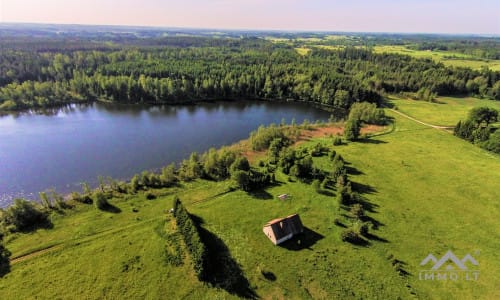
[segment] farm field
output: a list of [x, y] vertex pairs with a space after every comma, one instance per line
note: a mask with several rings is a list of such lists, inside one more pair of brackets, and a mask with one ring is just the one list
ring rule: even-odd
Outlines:
[[[42, 299], [146, 298], [225, 299], [256, 296], [266, 299], [329, 299], [390, 298], [453, 299], [494, 299], [500, 297], [496, 287], [500, 265], [498, 228], [497, 184], [500, 180], [500, 161], [498, 157], [457, 138], [446, 132], [421, 125], [388, 111], [393, 120], [393, 128], [363, 141], [333, 147], [348, 163], [353, 188], [361, 192], [369, 207], [367, 215], [379, 227], [371, 231], [372, 237], [366, 246], [355, 246], [341, 241], [340, 232], [345, 229], [333, 223], [338, 217], [344, 225], [350, 225], [349, 214], [334, 201], [333, 190], [326, 194], [318, 194], [310, 184], [289, 181], [285, 174], [277, 173], [278, 184], [251, 195], [242, 191], [228, 191], [230, 183], [198, 180], [173, 188], [153, 191], [159, 198], [147, 201], [143, 194], [110, 200], [117, 208], [114, 213], [98, 211], [91, 206], [79, 206], [63, 215], [53, 217], [54, 228], [9, 237], [5, 242], [14, 259], [10, 272], [0, 280], [1, 299], [27, 299], [36, 295]], [[179, 196], [190, 213], [196, 216], [202, 227], [229, 251], [229, 259], [246, 283], [239, 292], [215, 289], [197, 281], [182, 243], [175, 239], [175, 226], [168, 211], [175, 195]], [[420, 263], [430, 252], [439, 257], [452, 250], [460, 259], [469, 253], [478, 260], [480, 275], [478, 281], [419, 281]], [[281, 246], [274, 246], [262, 232], [262, 226], [269, 220], [298, 212], [306, 229], [304, 237]], [[183, 264], [175, 267], [167, 262], [165, 248], [170, 249], [179, 246]], [[314, 138], [296, 147], [311, 147], [319, 142], [331, 146], [331, 136]], [[401, 275], [391, 266], [394, 259], [401, 262], [407, 275]], [[328, 168], [328, 157], [319, 157], [313, 162], [321, 168]], [[278, 201], [275, 196], [284, 193], [291, 195], [290, 200]]]
[[419, 58], [430, 58], [437, 62], [441, 62], [447, 66], [458, 67], [467, 67], [473, 69], [479, 69], [484, 66], [489, 68], [494, 71], [500, 71], [500, 60], [475, 59], [474, 57], [460, 53], [445, 51], [432, 51], [416, 50], [410, 49], [404, 46], [396, 45], [379, 45], [372, 48], [377, 53], [392, 53], [408, 55]]

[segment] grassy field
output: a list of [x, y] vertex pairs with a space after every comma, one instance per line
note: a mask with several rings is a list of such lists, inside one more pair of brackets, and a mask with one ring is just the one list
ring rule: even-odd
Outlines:
[[500, 110], [500, 101], [487, 100], [470, 97], [459, 98], [453, 97], [438, 97], [435, 103], [400, 98], [393, 96], [389, 97], [389, 101], [396, 106], [398, 110], [408, 115], [417, 119], [434, 125], [445, 126], [455, 126], [459, 120], [466, 120], [469, 110], [474, 107], [486, 106]]
[[[343, 229], [332, 222], [339, 217], [346, 226], [351, 222], [345, 210], [339, 208], [332, 195], [317, 193], [309, 184], [288, 181], [287, 176], [277, 173], [278, 184], [254, 194], [237, 191], [228, 192], [229, 182], [212, 182], [200, 180], [174, 188], [156, 191], [158, 199], [147, 200], [141, 195], [111, 201], [121, 211], [114, 213], [97, 211], [89, 206], [81, 206], [65, 215], [53, 217], [54, 228], [10, 237], [6, 245], [16, 257], [46, 248], [13, 263], [10, 272], [0, 280], [1, 299], [73, 299], [223, 299], [236, 298], [240, 294], [212, 288], [197, 281], [186, 253], [180, 266], [168, 265], [165, 248], [171, 249], [175, 243], [175, 228], [168, 212], [174, 195], [178, 195], [191, 213], [198, 217], [204, 229], [222, 242], [241, 269], [250, 289], [262, 299], [397, 299], [498, 299], [500, 255], [498, 184], [500, 180], [500, 158], [442, 131], [426, 127], [388, 111], [394, 119], [393, 129], [364, 141], [334, 147], [348, 163], [354, 188], [362, 192], [370, 209], [368, 216], [377, 226], [367, 246], [355, 246], [341, 241], [339, 234]], [[480, 273], [478, 281], [419, 281], [420, 263], [430, 252], [438, 258], [451, 249], [460, 259], [469, 253], [477, 259]], [[271, 219], [292, 214], [299, 213], [306, 228], [305, 236], [283, 246], [274, 246], [262, 232], [262, 226]], [[318, 142], [330, 146], [332, 139], [325, 136], [302, 143], [299, 147], [309, 147]], [[391, 259], [401, 260], [408, 275], [402, 277], [392, 266]], [[330, 162], [326, 157], [315, 158], [315, 164], [325, 170]], [[278, 201], [275, 196], [284, 193], [291, 195], [290, 200]]]
[[394, 53], [408, 55], [419, 58], [430, 58], [438, 62], [441, 62], [447, 66], [460, 67], [468, 67], [474, 69], [479, 69], [485, 65], [494, 71], [500, 71], [500, 60], [479, 60], [465, 54], [446, 51], [435, 51], [413, 50], [404, 46], [396, 45], [381, 45], [373, 47], [376, 53]]

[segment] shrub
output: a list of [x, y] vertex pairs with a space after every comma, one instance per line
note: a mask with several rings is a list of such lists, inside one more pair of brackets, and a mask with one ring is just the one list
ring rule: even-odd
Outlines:
[[11, 256], [11, 252], [7, 249], [6, 249], [2, 243], [2, 241], [0, 238], [0, 278], [6, 273], [9, 271], [10, 267], [10, 262], [9, 257]]
[[87, 195], [81, 195], [77, 192], [72, 192], [71, 195], [71, 200], [81, 203], [87, 204], [91, 204], [93, 202], [91, 198]]
[[346, 122], [344, 130], [344, 138], [345, 136], [346, 140], [353, 141], [357, 139], [358, 139], [360, 132], [360, 125], [358, 120], [350, 119]]
[[11, 231], [22, 231], [37, 227], [44, 224], [48, 223], [48, 212], [39, 205], [33, 202], [22, 199], [15, 199], [14, 204], [9, 207], [4, 211], [0, 215], [0, 222], [3, 226], [1, 227], [7, 228]]
[[260, 126], [257, 130], [252, 132], [250, 136], [250, 140], [253, 150], [259, 151], [267, 149], [270, 145], [273, 140], [277, 139], [281, 139], [285, 144], [288, 139], [284, 134], [280, 128], [273, 124], [268, 127]]
[[98, 209], [102, 210], [107, 208], [109, 205], [109, 203], [105, 194], [104, 193], [99, 191], [100, 192], [96, 192], [94, 196], [95, 197], [94, 202], [94, 206]]
[[368, 222], [364, 222], [364, 224], [363, 222], [359, 228], [359, 234], [361, 234], [363, 236], [367, 236], [369, 233], [369, 227], [370, 223]]
[[350, 210], [350, 214], [354, 217], [358, 219], [362, 219], [364, 216], [364, 210], [362, 205], [358, 203], [352, 206]]
[[333, 140], [333, 145], [335, 146], [342, 145], [342, 138], [338, 136], [336, 136]]
[[341, 237], [342, 241], [351, 243], [356, 244], [361, 244], [365, 242], [361, 236], [355, 231], [351, 228], [347, 228], [349, 229], [346, 229], [341, 233]]
[[145, 194], [147, 200], [152, 200], [156, 199], [156, 195], [152, 194], [154, 193], [148, 192]]
[[195, 273], [196, 273], [199, 280], [203, 279], [205, 275], [205, 268], [207, 256], [206, 248], [201, 239], [197, 228], [190, 215], [181, 202], [177, 196], [174, 200], [174, 214], [179, 230], [183, 237], [184, 241], [191, 256], [194, 266]]

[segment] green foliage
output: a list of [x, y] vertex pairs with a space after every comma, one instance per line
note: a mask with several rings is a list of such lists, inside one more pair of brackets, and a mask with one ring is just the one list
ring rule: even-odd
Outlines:
[[495, 109], [487, 107], [474, 107], [469, 113], [468, 119], [465, 122], [459, 121], [454, 128], [454, 135], [473, 143], [478, 144], [485, 149], [498, 153], [497, 151], [498, 139], [497, 129], [494, 134], [490, 133], [496, 129], [490, 127], [490, 123], [498, 121], [498, 111]]
[[0, 237], [0, 278], [9, 271], [10, 267], [10, 259], [11, 253], [3, 244], [3, 242], [1, 236]]
[[39, 205], [34, 202], [28, 201], [24, 199], [15, 199], [13, 204], [4, 210], [0, 210], [0, 226], [4, 232], [8, 232], [25, 231], [35, 229], [40, 226], [44, 226], [49, 222], [48, 217], [48, 213]]
[[177, 178], [175, 173], [176, 171], [175, 164], [173, 163], [169, 165], [163, 168], [162, 167], [161, 178], [163, 185], [168, 187], [173, 185], [177, 182]]
[[415, 95], [416, 100], [423, 100], [431, 102], [433, 102], [437, 96], [437, 93], [431, 91], [430, 89], [426, 87], [423, 87], [419, 89]]
[[288, 139], [280, 128], [273, 124], [268, 127], [260, 126], [257, 130], [252, 132], [250, 135], [250, 140], [253, 150], [260, 151], [268, 149], [272, 141], [276, 139], [281, 139], [283, 144], [286, 144], [288, 141]]
[[268, 154], [269, 161], [272, 165], [277, 163], [279, 159], [279, 155], [282, 149], [288, 146], [290, 140], [286, 139], [280, 138], [274, 138], [269, 145]]
[[230, 168], [231, 172], [238, 171], [236, 170], [245, 171], [250, 171], [250, 164], [247, 158], [243, 156], [240, 156], [235, 159], [235, 161], [231, 164]]
[[95, 208], [100, 209], [98, 210], [103, 210], [110, 206], [109, 205], [109, 204], [106, 194], [100, 191], [96, 191], [94, 194], [94, 204]]
[[337, 137], [334, 137], [333, 141], [333, 145], [335, 146], [342, 145], [342, 138], [339, 136], [335, 136]]
[[490, 135], [488, 140], [480, 144], [481, 147], [489, 151], [491, 151], [500, 154], [500, 131], [498, 128], [494, 133]]
[[296, 151], [293, 149], [289, 148], [285, 148], [280, 153], [279, 158], [278, 165], [281, 169], [283, 173], [288, 174], [289, 174], [290, 170], [295, 163], [296, 158]]
[[360, 132], [360, 126], [359, 121], [352, 119], [348, 119], [345, 124], [344, 131], [344, 138], [347, 140], [352, 141], [356, 140], [359, 136]]
[[378, 124], [380, 125], [385, 123], [385, 115], [384, 110], [377, 108], [375, 103], [362, 102], [352, 103], [349, 114], [348, 119], [355, 120], [369, 124]]
[[202, 177], [204, 172], [203, 167], [200, 161], [199, 155], [195, 152], [190, 155], [190, 156], [189, 160], [186, 160], [182, 161], [180, 167], [178, 171], [180, 179], [184, 181], [188, 181], [196, 179]]
[[341, 236], [342, 241], [348, 242], [354, 244], [360, 244], [364, 243], [364, 241], [360, 234], [354, 230], [350, 228], [349, 228], [342, 231]]
[[208, 152], [203, 155], [203, 170], [205, 175], [209, 178], [215, 180], [222, 180], [227, 179], [230, 175], [230, 168], [236, 159], [236, 154], [232, 151], [230, 151], [225, 149], [221, 150], [217, 150], [212, 147]]
[[240, 170], [235, 170], [235, 171], [231, 173], [231, 177], [238, 187], [239, 188], [245, 191], [249, 191], [251, 186], [250, 181], [250, 176], [249, 172]]
[[181, 201], [176, 197], [174, 201], [174, 216], [175, 216], [178, 228], [183, 237], [185, 243], [193, 261], [194, 269], [198, 279], [202, 280], [208, 274], [205, 274], [205, 266], [207, 257], [206, 248], [201, 239], [197, 228], [190, 215], [183, 205]]
[[486, 127], [490, 124], [495, 122], [498, 121], [498, 111], [495, 109], [488, 107], [476, 107], [472, 109], [471, 109], [469, 113], [468, 120], [476, 124], [476, 127]]

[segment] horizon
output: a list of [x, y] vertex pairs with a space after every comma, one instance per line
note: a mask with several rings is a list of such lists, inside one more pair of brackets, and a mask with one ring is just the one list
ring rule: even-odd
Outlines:
[[349, 3], [321, 0], [306, 1], [298, 0], [277, 0], [273, 1], [255, 0], [238, 1], [236, 4], [228, 0], [219, 0], [203, 1], [199, 0], [175, 1], [144, 0], [139, 4], [132, 0], [115, 1], [81, 0], [47, 0], [42, 2], [34, 0], [0, 0], [0, 24], [78, 25], [168, 28], [245, 31], [310, 32], [375, 33], [422, 34], [479, 35], [500, 36], [500, 4], [495, 1], [487, 0], [472, 3], [464, 0], [453, 1], [449, 0], [429, 1], [408, 0], [403, 3], [392, 0], [384, 0], [366, 3], [360, 0], [354, 0]]
[[160, 31], [172, 31], [177, 30], [184, 31], [188, 31], [192, 30], [196, 31], [200, 31], [245, 32], [270, 33], [310, 34], [362, 34], [385, 35], [423, 35], [446, 36], [467, 36], [491, 38], [500, 38], [500, 33], [481, 33], [459, 32], [455, 33], [441, 32], [414, 32], [392, 31], [349, 31], [327, 30], [308, 30], [274, 29], [238, 28], [213, 28], [169, 26], [137, 25], [115, 24], [93, 24], [71, 23], [43, 23], [21, 22], [0, 22], [0, 26], [9, 26], [14, 27], [18, 26], [41, 27], [47, 26], [62, 27], [69, 27], [73, 26], [78, 27], [99, 27], [139, 29], [152, 29]]

